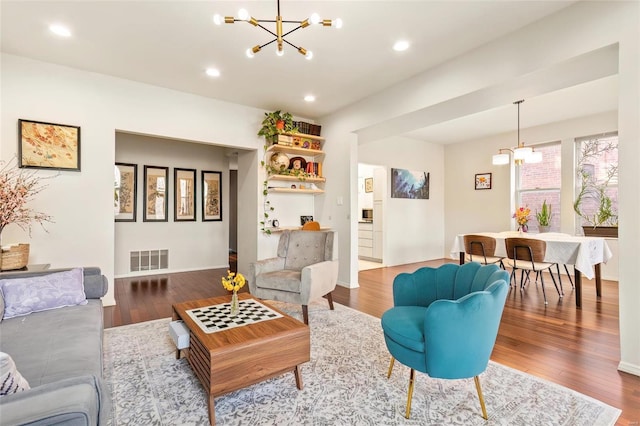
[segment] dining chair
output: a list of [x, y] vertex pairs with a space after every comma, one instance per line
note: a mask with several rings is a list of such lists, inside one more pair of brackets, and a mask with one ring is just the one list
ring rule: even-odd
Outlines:
[[496, 238], [480, 235], [470, 234], [464, 236], [465, 256], [466, 261], [473, 262], [475, 261], [484, 265], [491, 264], [498, 264], [503, 269], [505, 269], [502, 257], [495, 256], [496, 242]]
[[308, 221], [302, 226], [302, 230], [313, 231], [318, 231], [320, 230], [320, 226], [319, 222], [315, 221]]
[[521, 272], [520, 281], [520, 289], [523, 290], [526, 283], [525, 278], [528, 279], [531, 272], [536, 272], [536, 283], [539, 276], [543, 294], [545, 306], [548, 304], [544, 284], [543, 271], [548, 271], [560, 298], [563, 299], [563, 293], [556, 282], [552, 269], [554, 263], [544, 262], [546, 247], [546, 241], [533, 238], [518, 238], [505, 238], [506, 251], [508, 259], [506, 260], [507, 266], [512, 268], [510, 281], [516, 282], [516, 272], [519, 268]]
[[[548, 232], [544, 234], [547, 236], [569, 237], [571, 237], [571, 235], [566, 233], [552, 232]], [[575, 287], [572, 277], [567, 266], [567, 264], [563, 264], [566, 274], [570, 282], [572, 289], [576, 288]], [[562, 288], [562, 280], [559, 267], [559, 264], [556, 264], [556, 267], [558, 275], [560, 287]]]

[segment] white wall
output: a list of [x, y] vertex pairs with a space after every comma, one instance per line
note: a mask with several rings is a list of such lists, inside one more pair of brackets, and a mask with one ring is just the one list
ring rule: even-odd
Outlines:
[[[154, 271], [129, 272], [129, 255], [130, 251], [165, 249], [169, 250], [169, 268], [158, 272], [175, 272], [228, 267], [229, 231], [229, 163], [225, 148], [204, 144], [198, 144], [169, 139], [155, 138], [118, 132], [116, 136], [115, 161], [138, 165], [137, 193], [137, 222], [115, 222], [115, 244], [114, 273], [116, 277], [142, 275], [153, 273]], [[168, 206], [168, 222], [143, 222], [144, 172], [144, 165], [169, 167]], [[174, 168], [196, 169], [196, 221], [174, 222]], [[202, 221], [202, 187], [201, 174], [202, 170], [222, 172], [222, 221]]]
[[[385, 168], [387, 177], [387, 189], [384, 195], [384, 218], [383, 227], [384, 243], [383, 254], [384, 264], [389, 266], [442, 258], [444, 242], [444, 185], [445, 179], [443, 146], [401, 137], [393, 137], [359, 146], [358, 161], [363, 163], [376, 164]], [[391, 168], [430, 172], [430, 198], [426, 200], [391, 198]]]
[[[112, 284], [114, 276], [113, 168], [115, 160], [115, 134], [120, 131], [247, 149], [239, 159], [239, 200], [248, 209], [238, 213], [244, 228], [243, 234], [253, 238], [254, 244], [238, 243], [244, 251], [239, 267], [246, 268], [257, 255], [257, 202], [260, 183], [257, 177], [257, 152], [262, 149], [262, 140], [255, 135], [264, 111], [120, 79], [31, 60], [2, 53], [0, 159], [8, 160], [17, 155], [17, 123], [19, 118], [81, 126], [82, 172], [63, 172], [34, 200], [33, 207], [53, 216], [56, 222], [48, 226], [49, 234], [35, 226], [31, 237], [15, 226], [8, 226], [3, 233], [3, 241], [30, 241], [31, 247], [30, 263], [50, 263], [54, 268], [91, 265], [100, 266]], [[103, 302], [114, 305], [113, 285]], [[45, 171], [41, 175], [52, 174]]]

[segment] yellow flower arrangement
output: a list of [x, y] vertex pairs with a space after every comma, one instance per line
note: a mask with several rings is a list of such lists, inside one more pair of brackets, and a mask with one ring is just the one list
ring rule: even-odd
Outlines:
[[245, 277], [240, 273], [236, 273], [229, 270], [228, 269], [226, 277], [222, 277], [222, 284], [225, 289], [229, 291], [237, 292], [239, 290], [245, 285], [246, 281]]
[[516, 222], [518, 223], [520, 229], [526, 232], [528, 227], [529, 216], [532, 211], [526, 206], [520, 207], [516, 209], [515, 213], [513, 214], [513, 218], [516, 218]]

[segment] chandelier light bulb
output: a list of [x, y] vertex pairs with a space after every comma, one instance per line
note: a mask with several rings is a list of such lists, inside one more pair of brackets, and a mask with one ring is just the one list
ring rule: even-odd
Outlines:
[[337, 29], [341, 29], [343, 26], [343, 22], [341, 18], [338, 18], [333, 21], [333, 26]]
[[218, 14], [214, 14], [213, 19], [214, 24], [217, 25], [221, 25], [223, 21], [223, 20], [222, 16]]
[[251, 48], [248, 48], [246, 51], [246, 56], [249, 58], [253, 58], [255, 55]]
[[312, 24], [318, 24], [322, 21], [321, 20], [320, 16], [316, 13], [312, 13], [309, 19], [309, 22]]
[[282, 49], [277, 49], [276, 52], [277, 56], [282, 57], [284, 54], [284, 50]]
[[311, 60], [313, 57], [313, 52], [309, 50], [308, 50], [305, 55], [305, 57], [307, 60]]
[[249, 16], [249, 14], [247, 10], [243, 8], [238, 11], [238, 19], [244, 21], [248, 20]]

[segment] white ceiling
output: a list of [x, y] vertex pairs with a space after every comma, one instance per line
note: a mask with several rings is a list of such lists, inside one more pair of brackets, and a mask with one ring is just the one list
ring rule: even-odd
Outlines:
[[[215, 27], [212, 21], [213, 14], [234, 15], [243, 6], [257, 19], [275, 19], [276, 0], [244, 1], [0, 1], [1, 48], [4, 52], [269, 110], [281, 109], [312, 119], [329, 114], [476, 47], [507, 34], [570, 5], [576, 1], [317, 1], [281, 0], [281, 14], [285, 20], [303, 20], [315, 11], [327, 19], [340, 17], [345, 22], [342, 29], [313, 26], [294, 32], [286, 39], [315, 53], [310, 62], [291, 48], [285, 47], [285, 55], [277, 58], [274, 45], [267, 46], [252, 59], [245, 57], [246, 48], [270, 41], [270, 34], [243, 22]], [[615, 76], [528, 100], [522, 109], [523, 127], [616, 108]], [[446, 143], [512, 130], [515, 124], [515, 106], [506, 103], [504, 107], [452, 120], [408, 133], [410, 137]], [[57, 22], [67, 25], [74, 34], [64, 40], [49, 32], [48, 25]], [[401, 38], [411, 41], [411, 48], [402, 54], [392, 50], [393, 43]], [[203, 74], [207, 67], [219, 68], [221, 77], [213, 79]], [[303, 96], [310, 93], [316, 96], [316, 103], [303, 102]]]

